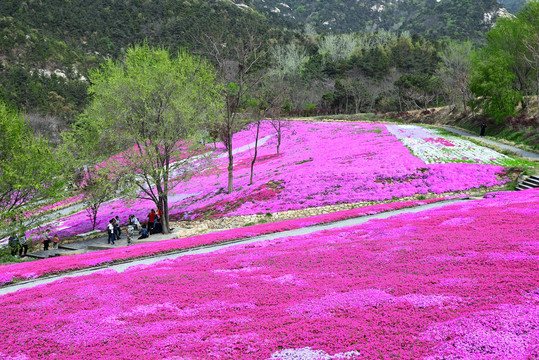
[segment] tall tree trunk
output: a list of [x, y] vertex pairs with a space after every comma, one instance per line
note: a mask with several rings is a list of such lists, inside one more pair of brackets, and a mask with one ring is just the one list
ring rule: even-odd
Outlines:
[[279, 128], [277, 135], [277, 156], [281, 155], [280, 154], [281, 137], [282, 133], [282, 129]]
[[160, 208], [162, 212], [161, 220], [162, 230], [163, 234], [170, 234], [169, 217], [168, 200], [168, 196], [166, 195], [161, 199], [160, 200]]
[[228, 149], [228, 192], [229, 194], [233, 192], [233, 161], [232, 140], [232, 129], [229, 129], [228, 136], [228, 140], [229, 144]]
[[99, 207], [94, 205], [92, 208], [92, 212], [93, 224], [92, 230], [95, 230], [96, 227], [97, 215]]
[[260, 123], [262, 122], [258, 121], [257, 122], [257, 126], [255, 144], [255, 150], [253, 159], [251, 163], [251, 172], [249, 185], [252, 185], [253, 183], [254, 165], [256, 161], [257, 155], [257, 148], [259, 136]]

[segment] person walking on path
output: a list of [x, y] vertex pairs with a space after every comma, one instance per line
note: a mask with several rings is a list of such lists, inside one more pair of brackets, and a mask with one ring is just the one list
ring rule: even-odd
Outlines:
[[107, 244], [110, 244], [115, 245], [115, 232], [114, 234], [115, 228], [113, 224], [114, 223], [114, 219], [110, 219], [109, 222], [108, 227], [107, 225], [108, 239]]
[[480, 134], [481, 137], [485, 136], [486, 131], [486, 127], [487, 127], [486, 123], [482, 123], [481, 127]]
[[156, 214], [154, 209], [151, 209], [151, 211], [148, 215], [149, 222], [148, 223], [148, 230], [150, 230], [152, 229], [154, 224], [156, 220], [157, 214]]
[[23, 232], [19, 237], [19, 257], [24, 257], [27, 255], [28, 247], [27, 238], [25, 233]]
[[116, 240], [120, 239], [121, 238], [121, 234], [120, 221], [119, 216], [116, 216], [114, 220], [115, 232]]
[[11, 255], [14, 256], [18, 253], [17, 252], [19, 245], [19, 240], [16, 234], [14, 233], [9, 237], [8, 242], [8, 244], [10, 248], [11, 252]]
[[43, 237], [43, 240], [42, 240], [44, 247], [44, 251], [45, 251], [49, 250], [49, 246], [52, 240], [50, 236], [50, 229], [47, 229]]
[[59, 242], [60, 242], [58, 234], [55, 234], [53, 238], [52, 237], [53, 245], [53, 249], [58, 249]]
[[132, 237], [134, 236], [135, 232], [135, 227], [132, 225], [128, 225], [126, 229], [127, 243], [128, 247], [130, 245], [132, 245]]

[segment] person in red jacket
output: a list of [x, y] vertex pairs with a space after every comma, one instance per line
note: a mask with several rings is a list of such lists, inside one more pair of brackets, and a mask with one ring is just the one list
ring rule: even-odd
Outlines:
[[151, 230], [153, 227], [157, 215], [154, 209], [151, 209], [151, 211], [148, 215], [148, 220], [149, 218], [148, 225], [148, 230]]

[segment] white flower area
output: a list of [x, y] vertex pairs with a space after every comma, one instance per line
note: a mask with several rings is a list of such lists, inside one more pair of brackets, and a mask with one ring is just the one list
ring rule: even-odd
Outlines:
[[298, 349], [286, 349], [273, 354], [268, 360], [274, 359], [285, 360], [341, 360], [348, 359], [361, 354], [356, 351], [352, 351], [344, 353], [339, 353], [332, 356], [324, 351], [320, 350], [314, 350], [308, 347], [304, 348]]
[[462, 162], [468, 162], [492, 164], [503, 165], [504, 161], [510, 158], [489, 148], [483, 147], [455, 136], [445, 135], [441, 136], [437, 130], [433, 129], [428, 129], [414, 125], [386, 125], [387, 130], [396, 137], [407, 147], [411, 150], [413, 154], [428, 164], [435, 163]]

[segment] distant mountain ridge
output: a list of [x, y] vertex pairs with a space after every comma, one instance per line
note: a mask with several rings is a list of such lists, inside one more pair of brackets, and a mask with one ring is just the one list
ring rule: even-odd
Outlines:
[[[503, 6], [495, 0], [342, 0], [336, 1], [288, 0], [251, 0], [244, 3], [269, 17], [281, 17], [300, 24], [310, 24], [319, 31], [328, 31], [342, 33], [362, 31], [375, 31], [381, 29], [397, 31], [408, 31], [432, 38], [470, 39], [475, 40], [480, 39], [499, 15], [504, 13]], [[243, 0], [235, 0], [237, 4]], [[505, 0], [509, 2], [516, 0]]]

